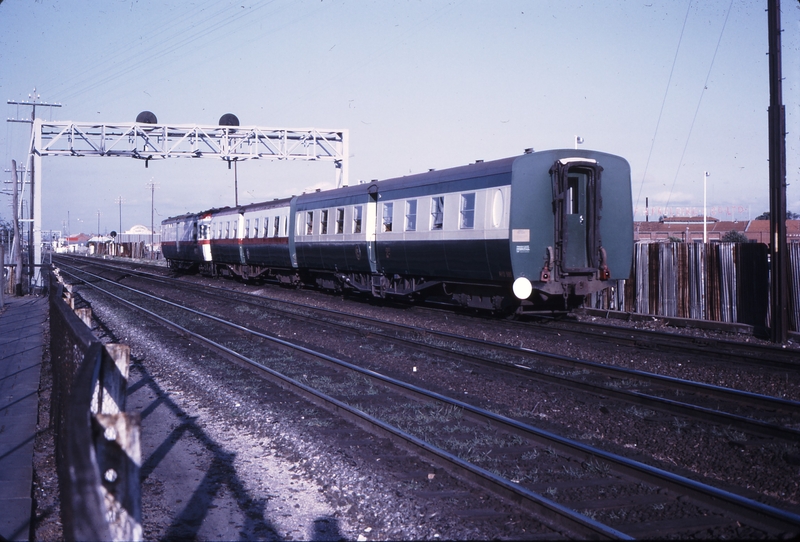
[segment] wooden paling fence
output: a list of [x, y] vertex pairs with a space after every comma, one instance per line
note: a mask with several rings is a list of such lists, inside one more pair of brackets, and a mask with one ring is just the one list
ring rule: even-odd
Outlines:
[[[746, 324], [758, 327], [769, 326], [770, 290], [769, 286], [770, 272], [767, 246], [759, 243], [636, 243], [634, 247], [632, 278], [618, 283], [612, 288], [588, 301], [591, 307], [653, 315]], [[790, 244], [789, 310], [792, 330], [798, 331], [800, 320], [800, 244]]]
[[101, 344], [90, 331], [91, 309], [85, 308], [74, 309], [74, 300], [69, 287], [56, 280], [58, 271], [50, 274], [50, 344], [53, 369], [53, 383], [51, 416], [55, 432], [57, 465], [61, 498], [61, 515], [65, 538], [69, 540], [142, 540], [139, 470], [141, 466], [140, 435], [140, 416], [124, 413], [130, 357], [130, 346], [119, 344]]
[[789, 283], [790, 299], [790, 303], [789, 307], [791, 320], [791, 328], [795, 331], [800, 331], [800, 243], [791, 243], [788, 247], [790, 267], [788, 279]]

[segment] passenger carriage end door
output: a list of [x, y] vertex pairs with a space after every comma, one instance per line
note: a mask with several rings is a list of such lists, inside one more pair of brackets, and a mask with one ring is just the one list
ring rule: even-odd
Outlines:
[[564, 267], [570, 269], [582, 269], [588, 267], [588, 257], [587, 250], [591, 248], [586, 244], [587, 236], [587, 215], [586, 202], [587, 174], [582, 172], [575, 172], [568, 175], [564, 201], [565, 215], [565, 228], [563, 237], [564, 249]]
[[597, 265], [599, 246], [598, 224], [599, 216], [599, 187], [601, 167], [592, 161], [558, 160], [552, 169], [552, 174], [556, 223], [556, 260], [560, 262], [563, 273], [593, 273]]

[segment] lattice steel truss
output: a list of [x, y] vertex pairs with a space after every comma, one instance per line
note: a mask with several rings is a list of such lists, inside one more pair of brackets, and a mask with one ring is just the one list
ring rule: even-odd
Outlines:
[[230, 162], [254, 159], [322, 161], [333, 161], [337, 174], [337, 185], [347, 184], [348, 130], [296, 129], [235, 126], [164, 125], [139, 123], [111, 124], [42, 121], [33, 127], [41, 134], [40, 144], [33, 144], [32, 152], [41, 156], [121, 156], [141, 159], [145, 161], [170, 158], [215, 158]]
[[334, 163], [337, 186], [347, 185], [348, 181], [349, 134], [347, 130], [269, 128], [252, 126], [215, 126], [126, 123], [115, 124], [65, 121], [46, 121], [35, 119], [31, 133], [30, 158], [33, 174], [32, 183], [35, 265], [41, 264], [41, 157], [46, 156], [120, 156], [144, 160], [147, 167], [149, 161], [171, 158], [214, 158], [228, 162], [259, 159], [279, 160], [329, 161]]

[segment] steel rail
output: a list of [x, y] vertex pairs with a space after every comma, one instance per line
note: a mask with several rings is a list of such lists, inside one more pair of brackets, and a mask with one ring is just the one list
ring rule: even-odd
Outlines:
[[[463, 460], [451, 453], [430, 444], [345, 403], [278, 372], [225, 346], [192, 331], [153, 312], [85, 280], [70, 272], [61, 271], [129, 308], [144, 314], [184, 337], [196, 340], [229, 359], [261, 371], [267, 375], [271, 381], [345, 418], [361, 427], [400, 442], [403, 447], [418, 453], [443, 467], [455, 469], [460, 476], [485, 488], [538, 516], [549, 527], [560, 532], [564, 528], [563, 521], [568, 523], [568, 531], [577, 536], [594, 538], [632, 540], [627, 535], [486, 470]], [[366, 375], [371, 374], [379, 379], [384, 375], [357, 367], [332, 357], [292, 343], [159, 298], [124, 285], [114, 283], [114, 285], [227, 326], [233, 329], [251, 334], [280, 345], [361, 372]], [[85, 271], [79, 270], [101, 280], [112, 281]]]
[[[382, 326], [413, 333], [442, 338], [453, 341], [509, 351], [518, 355], [577, 368], [588, 369], [616, 378], [636, 378], [659, 386], [676, 387], [690, 392], [733, 402], [742, 402], [765, 409], [776, 409], [793, 414], [800, 414], [800, 402], [702, 383], [584, 360], [525, 348], [392, 322], [359, 316], [331, 309], [311, 306], [295, 302], [262, 297], [235, 290], [210, 286], [202, 286], [181, 282], [186, 287], [209, 294], [209, 289], [223, 292], [227, 295], [234, 293], [242, 297], [276, 302], [307, 310], [322, 312], [363, 322], [372, 326]], [[613, 396], [618, 399], [637, 404], [645, 404], [672, 413], [676, 413], [720, 424], [735, 424], [754, 434], [791, 440], [800, 440], [800, 430], [777, 425], [746, 417], [652, 395], [582, 382], [552, 374], [524, 365], [508, 365], [469, 354], [450, 348], [422, 343], [405, 338], [380, 335], [382, 339], [463, 358], [470, 358], [474, 363], [489, 364], [494, 368], [543, 379], [549, 382], [576, 387], [594, 393]], [[136, 275], [143, 275], [150, 280], [170, 284], [163, 277], [136, 270]], [[339, 322], [325, 320], [326, 324], [350, 330], [354, 329]], [[282, 311], [297, 319], [308, 318], [289, 311]]]
[[635, 346], [648, 347], [656, 347], [673, 351], [699, 353], [706, 356], [725, 357], [725, 359], [751, 366], [755, 363], [774, 369], [800, 371], [800, 352], [793, 350], [775, 346], [756, 345], [751, 343], [738, 342], [709, 337], [700, 337], [676, 334], [663, 331], [623, 327], [602, 323], [578, 321], [562, 322], [565, 327], [557, 327], [529, 322], [515, 324], [525, 328], [533, 328], [568, 333], [581, 336], [588, 335], [606, 340], [621, 341]]
[[[489, 420], [510, 432], [534, 439], [586, 460], [601, 459], [615, 466], [619, 473], [685, 494], [699, 501], [755, 521], [771, 529], [779, 528], [795, 533], [800, 532], [800, 516], [676, 474], [607, 452], [463, 402], [363, 368], [339, 359], [201, 312], [193, 310], [124, 285], [113, 283], [117, 286], [241, 331], [357, 372], [369, 378], [380, 381], [393, 388], [456, 407], [480, 419]], [[95, 284], [86, 284], [112, 297], [126, 305], [141, 311], [174, 328], [208, 344], [213, 342], [103, 289]], [[482, 469], [462, 461], [448, 452], [422, 442], [422, 449], [436, 453], [437, 457], [450, 463], [448, 456], [470, 468], [470, 472], [476, 474]], [[519, 496], [527, 493], [544, 500], [536, 502], [538, 506], [545, 506], [551, 501], [537, 494], [524, 490]], [[628, 537], [611, 528], [612, 533], [601, 529], [596, 535]], [[221, 349], [248, 363], [252, 361], [221, 345], [216, 345]], [[347, 406], [348, 411], [366, 421], [371, 417]], [[298, 387], [316, 395], [316, 391], [294, 380]], [[105, 281], [115, 282], [85, 271], [80, 271]], [[328, 398], [337, 403], [336, 410], [346, 405], [332, 398]], [[517, 489], [510, 481], [500, 478], [505, 484]], [[255, 366], [264, 367], [271, 375], [273, 371], [254, 361]], [[593, 524], [611, 529], [592, 520], [584, 518]], [[399, 435], [403, 431], [393, 428], [392, 434]], [[292, 379], [276, 373], [279, 378], [287, 381]], [[419, 447], [419, 443], [407, 440], [409, 444]], [[558, 509], [569, 510], [557, 504]], [[557, 509], [548, 507], [552, 513]]]
[[[422, 351], [426, 351], [444, 355], [459, 361], [466, 361], [480, 367], [501, 371], [588, 392], [600, 396], [609, 396], [628, 403], [647, 406], [672, 414], [677, 414], [708, 422], [724, 425], [729, 424], [755, 435], [787, 440], [800, 441], [800, 430], [722, 411], [641, 392], [613, 388], [550, 373], [546, 371], [524, 365], [516, 364], [511, 365], [446, 347], [429, 344], [408, 338], [393, 336], [383, 332], [365, 331], [337, 321], [325, 320], [325, 325], [347, 331], [376, 336], [385, 341]], [[311, 316], [304, 316], [288, 310], [271, 307], [270, 310], [279, 311], [293, 319], [318, 325], [320, 320]], [[243, 292], [234, 291], [243, 298], [241, 302], [256, 307], [263, 308], [263, 304], [256, 303], [259, 298]], [[385, 322], [337, 312], [337, 316], [344, 316], [377, 327]], [[220, 293], [210, 293], [203, 288], [203, 294], [228, 301], [229, 297]], [[305, 308], [313, 310], [318, 308], [301, 305]], [[404, 325], [391, 323], [394, 327]], [[797, 411], [800, 413], [800, 402]], [[575, 358], [567, 358], [579, 361]]]

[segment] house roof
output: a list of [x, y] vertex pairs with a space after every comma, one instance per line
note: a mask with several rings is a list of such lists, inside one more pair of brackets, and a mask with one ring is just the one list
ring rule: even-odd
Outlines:
[[[671, 224], [694, 224], [698, 223], [702, 224], [704, 222], [704, 218], [701, 216], [696, 216], [694, 217], [664, 217], [659, 220], [660, 223]], [[707, 217], [706, 220], [707, 223], [714, 223], [719, 221], [719, 219], [712, 217]]]
[[[770, 220], [752, 220], [747, 230], [749, 232], [770, 232]], [[800, 234], [800, 220], [786, 220], [786, 228], [787, 234]]]
[[[769, 233], [770, 229], [770, 220], [734, 221], [721, 221], [715, 218], [713, 222], [709, 221], [707, 225], [708, 231], [719, 232], [726, 232], [733, 231], [753, 233]], [[635, 229], [640, 232], [684, 232], [688, 229], [694, 232], [702, 230], [702, 219], [699, 223], [693, 222], [689, 223], [685, 222], [671, 222], [666, 220], [663, 222], [635, 222]], [[800, 220], [786, 220], [786, 225], [787, 235], [800, 235]]]
[[78, 243], [87, 242], [91, 236], [83, 233], [79, 233], [66, 237], [67, 241], [71, 243]]

